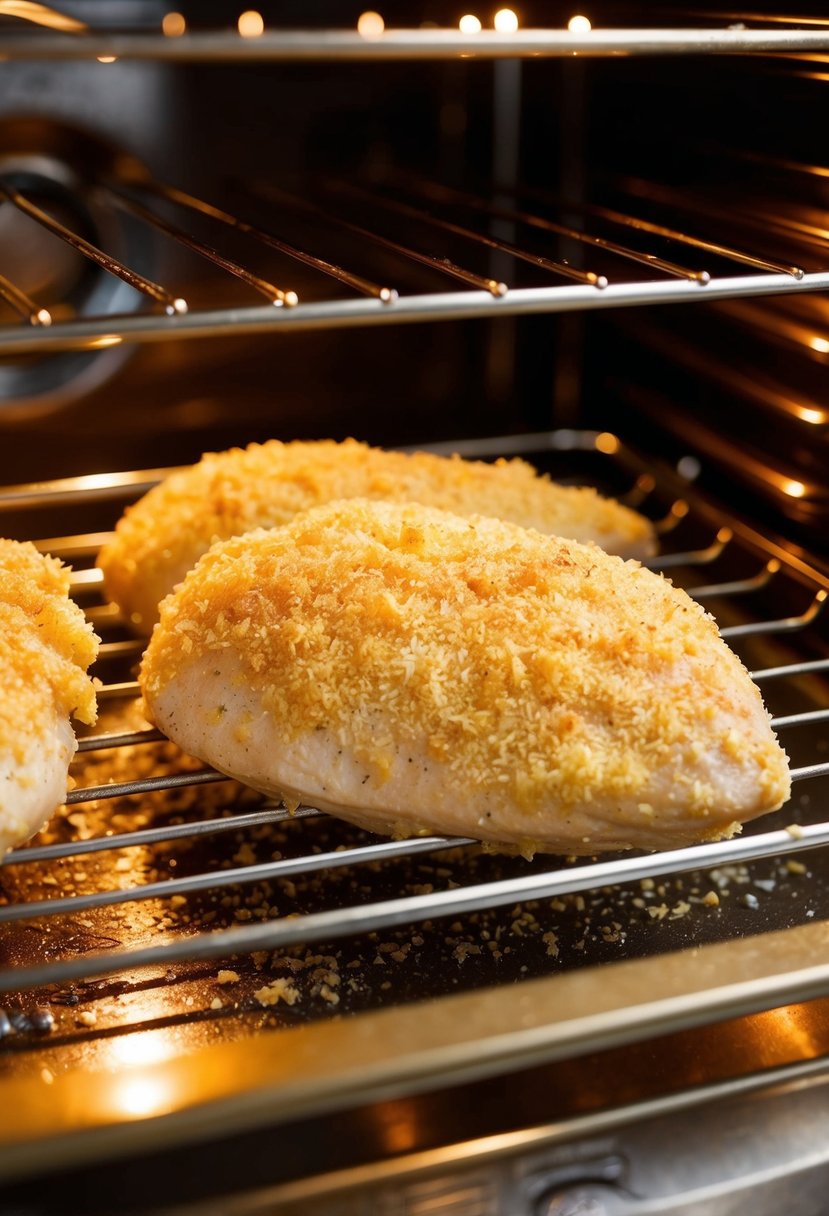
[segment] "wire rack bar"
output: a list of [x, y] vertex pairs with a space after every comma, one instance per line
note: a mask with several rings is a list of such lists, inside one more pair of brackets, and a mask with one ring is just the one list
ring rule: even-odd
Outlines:
[[240, 280], [277, 306], [293, 306], [299, 301], [295, 291], [280, 288], [250, 271], [235, 261], [226, 257], [211, 246], [195, 238], [176, 225], [159, 216], [129, 195], [111, 185], [100, 187], [116, 206], [135, 216], [148, 226], [155, 228], [169, 236], [174, 240]]
[[[111, 540], [114, 534], [111, 530], [98, 532], [46, 538], [33, 542], [40, 552], [51, 554], [67, 562], [95, 558], [103, 545]], [[0, 502], [5, 494], [5, 489], [0, 487]], [[57, 486], [62, 483], [51, 483]]]
[[829, 659], [818, 659], [756, 670], [750, 673], [753, 680], [758, 681], [765, 679], [775, 679], [785, 677], [797, 676], [805, 674], [829, 672]]
[[139, 657], [143, 652], [146, 642], [141, 639], [132, 639], [122, 641], [102, 643], [99, 648], [97, 662], [117, 660], [125, 658]]
[[0, 511], [12, 511], [81, 502], [86, 503], [98, 500], [125, 500], [143, 495], [163, 478], [177, 470], [173, 468], [160, 469], [121, 473], [92, 474], [46, 481], [4, 486], [0, 492]]
[[733, 532], [728, 528], [723, 527], [718, 530], [714, 540], [711, 544], [697, 550], [672, 553], [658, 555], [645, 561], [643, 564], [654, 570], [662, 570], [686, 566], [693, 567], [711, 564], [719, 558], [733, 539]]
[[782, 564], [776, 559], [770, 559], [757, 574], [743, 579], [695, 587], [688, 589], [688, 594], [695, 599], [701, 599], [722, 596], [748, 594], [766, 587], [780, 570]]
[[726, 627], [720, 630], [721, 636], [729, 639], [757, 634], [794, 632], [804, 628], [815, 620], [822, 610], [828, 594], [824, 589], [817, 592], [809, 608], [802, 614], [770, 621], [749, 622], [741, 625]]
[[406, 295], [394, 303], [368, 299], [301, 303], [292, 309], [275, 309], [270, 306], [195, 311], [170, 317], [144, 314], [55, 323], [49, 327], [7, 327], [0, 331], [0, 353], [11, 355], [47, 353], [66, 350], [92, 350], [124, 343], [141, 343], [227, 336], [229, 329], [238, 334], [256, 334], [425, 322], [585, 311], [604, 308], [690, 303], [750, 296], [770, 296], [829, 289], [829, 270], [806, 274], [799, 280], [784, 274], [762, 274], [716, 278], [707, 285], [686, 281], [611, 283], [602, 290], [579, 284], [534, 288], [515, 288], [502, 295], [487, 290]]
[[377, 298], [385, 303], [393, 302], [399, 297], [396, 288], [379, 285], [361, 275], [356, 274], [307, 251], [288, 243], [271, 233], [184, 191], [157, 181], [141, 181], [140, 189], [190, 210], [209, 217], [225, 225], [252, 237], [260, 242], [337, 280], [368, 296]]
[[772, 726], [778, 730], [792, 726], [801, 726], [820, 722], [829, 721], [829, 709], [821, 709], [819, 710], [809, 711], [777, 717], [772, 720]]
[[264, 809], [247, 814], [235, 814], [226, 818], [202, 820], [184, 824], [172, 824], [159, 828], [141, 829], [105, 837], [96, 837], [86, 840], [51, 845], [19, 848], [11, 851], [0, 861], [0, 865], [19, 865], [86, 855], [91, 853], [147, 846], [183, 838], [187, 839], [257, 828], [266, 824], [322, 817], [322, 813], [313, 808], [298, 808], [294, 813], [280, 807]]
[[140, 695], [140, 688], [136, 680], [123, 682], [106, 685], [102, 688], [97, 690], [97, 698], [99, 701], [104, 700], [109, 700], [126, 699], [136, 697]]
[[204, 769], [197, 772], [142, 778], [130, 782], [116, 783], [100, 786], [75, 789], [69, 792], [65, 800], [65, 805], [74, 805], [89, 802], [192, 786], [208, 784], [232, 780], [225, 775], [212, 769]]
[[185, 299], [173, 295], [160, 285], [131, 269], [84, 238], [80, 236], [33, 203], [24, 194], [7, 183], [0, 181], [0, 198], [4, 198], [16, 208], [106, 271], [120, 279], [136, 290], [163, 306], [166, 313], [171, 316], [187, 312]]
[[34, 901], [0, 907], [0, 923], [71, 913], [150, 899], [160, 899], [233, 885], [246, 885], [304, 874], [422, 854], [475, 843], [469, 839], [432, 836], [399, 841], [384, 841], [351, 849], [317, 853], [270, 862], [238, 867], [232, 871], [222, 870], [143, 884], [121, 890], [112, 889], [95, 893]]
[[[479, 274], [459, 265], [450, 258], [422, 251], [366, 228], [335, 213], [326, 210], [307, 199], [299, 197], [265, 183], [246, 183], [249, 192], [283, 204], [288, 203], [293, 207], [303, 212], [320, 217], [327, 223], [331, 223], [361, 238], [441, 274], [461, 282], [472, 288], [486, 291], [497, 299], [507, 295], [508, 288], [505, 283]], [[384, 302], [395, 302], [399, 297], [399, 292], [395, 290], [394, 295]]]
[[422, 196], [440, 202], [455, 205], [494, 217], [521, 224], [577, 241], [674, 276], [705, 284], [710, 282], [709, 271], [689, 268], [654, 254], [643, 252], [617, 242], [523, 210], [496, 205], [460, 191], [431, 182], [406, 180], [406, 186], [409, 191], [414, 190]]
[[163, 966], [177, 961], [213, 959], [251, 951], [330, 941], [353, 935], [535, 899], [548, 899], [619, 884], [790, 854], [829, 844], [829, 823], [799, 828], [796, 833], [784, 830], [659, 853], [582, 865], [423, 895], [403, 897], [363, 906], [343, 908], [189, 936], [182, 940], [160, 940], [151, 946], [88, 954], [83, 957], [0, 972], [0, 992], [56, 982], [94, 977], [143, 966]]
[[78, 753], [124, 747], [164, 741], [166, 737], [156, 729], [143, 729], [137, 731], [86, 736], [78, 741]]
[[[603, 218], [612, 223], [676, 242], [760, 270], [772, 270], [789, 275], [799, 280], [803, 278], [805, 273], [801, 267], [787, 263], [760, 257], [721, 243], [697, 237], [673, 228], [595, 204], [580, 204], [579, 208], [587, 214]], [[717, 213], [719, 219], [724, 218], [723, 213]]]
[[607, 286], [608, 278], [591, 271], [583, 271], [566, 262], [530, 252], [506, 241], [489, 236], [471, 229], [466, 226], [438, 217], [423, 209], [382, 195], [373, 194], [358, 187], [343, 183], [337, 183], [331, 187], [337, 194], [344, 194], [361, 202], [370, 203], [392, 213], [472, 242], [523, 261], [558, 276], [601, 289]]
[[51, 315], [47, 309], [39, 307], [35, 301], [4, 275], [0, 275], [0, 297], [25, 321], [32, 325], [49, 325], [52, 321]]
[[375, 38], [344, 30], [268, 30], [254, 38], [242, 38], [234, 31], [196, 32], [169, 38], [154, 33], [88, 34], [65, 38], [49, 34], [23, 38], [7, 37], [0, 40], [0, 54], [7, 59], [49, 60], [114, 59], [214, 62], [287, 61], [366, 61], [475, 58], [485, 59], [539, 57], [779, 53], [789, 51], [829, 50], [829, 33], [824, 29], [604, 29], [582, 33], [561, 29], [521, 29], [507, 35], [489, 29], [467, 35], [451, 29], [392, 29]]

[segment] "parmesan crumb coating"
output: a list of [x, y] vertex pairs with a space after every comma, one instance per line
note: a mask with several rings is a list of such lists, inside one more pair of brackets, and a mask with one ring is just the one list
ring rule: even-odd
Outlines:
[[656, 551], [653, 529], [648, 520], [588, 487], [561, 487], [520, 459], [500, 460], [493, 464], [425, 453], [388, 452], [354, 441], [271, 442], [204, 456], [198, 465], [172, 475], [124, 513], [113, 540], [103, 548], [99, 559], [108, 595], [142, 632], [149, 633], [158, 615], [158, 605], [215, 540], [287, 523], [297, 512], [338, 499], [357, 497], [402, 502], [413, 501], [466, 515], [481, 513], [585, 542], [592, 541], [611, 552], [642, 558]]
[[786, 757], [773, 736], [759, 692], [702, 607], [659, 575], [598, 550], [481, 516], [466, 519], [428, 507], [352, 500], [309, 510], [282, 528], [256, 532], [214, 546], [164, 604], [140, 673], [148, 714], [182, 748], [292, 805], [301, 799], [372, 829], [399, 835], [427, 832], [467, 835], [520, 848], [579, 854], [629, 847], [657, 848], [733, 834], [742, 822], [781, 805], [790, 791]]
[[78, 607], [68, 599], [69, 571], [53, 558], [42, 555], [30, 544], [0, 539], [0, 854], [37, 831], [65, 797], [68, 766], [77, 746], [69, 721], [71, 715], [90, 725], [96, 721], [95, 688], [86, 670], [96, 657], [98, 640]]

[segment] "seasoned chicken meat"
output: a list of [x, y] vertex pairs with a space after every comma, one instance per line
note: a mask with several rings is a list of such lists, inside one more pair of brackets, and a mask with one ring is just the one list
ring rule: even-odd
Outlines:
[[40, 554], [32, 544], [0, 540], [0, 855], [37, 832], [66, 797], [68, 767], [77, 746], [69, 716], [91, 725], [96, 720], [96, 697], [87, 669], [96, 657], [98, 641], [79, 608], [68, 599], [69, 572], [58, 560]]
[[788, 767], [756, 688], [703, 609], [668, 581], [628, 560], [487, 517], [465, 518], [424, 506], [350, 500], [311, 509], [281, 527], [216, 544], [163, 605], [140, 675], [147, 711], [158, 727], [185, 750], [260, 790], [319, 807], [374, 831], [404, 836], [419, 833], [460, 834], [522, 849], [582, 854], [626, 848], [660, 848], [731, 835], [745, 821], [780, 806], [789, 794]]
[[483, 513], [585, 542], [593, 540], [608, 551], [641, 558], [655, 551], [653, 527], [644, 517], [587, 487], [561, 487], [519, 459], [486, 463], [421, 453], [388, 452], [354, 441], [273, 442], [204, 456], [198, 465], [173, 474], [125, 512], [112, 541], [103, 548], [99, 561], [108, 594], [140, 632], [149, 633], [158, 616], [158, 605], [216, 539], [226, 539], [258, 528], [286, 524], [297, 512], [338, 499], [361, 497], [401, 502], [416, 501], [465, 515]]

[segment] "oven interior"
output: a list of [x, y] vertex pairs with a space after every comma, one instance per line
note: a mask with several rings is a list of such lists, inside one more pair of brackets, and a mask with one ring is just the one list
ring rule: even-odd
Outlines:
[[[829, 30], [818, 14], [783, 21], [770, 5], [750, 14], [606, 4], [590, 12], [596, 40], [541, 3], [521, 10], [521, 29], [548, 31], [546, 49], [469, 50], [447, 5], [386, 5], [382, 38], [354, 34], [358, 14], [325, 4], [261, 6], [264, 34], [244, 40], [226, 3], [180, 5], [181, 36], [163, 4], [62, 4], [86, 28], [69, 34], [4, 16], [0, 132], [0, 296], [0, 532], [36, 542], [73, 564], [73, 590], [102, 636], [100, 723], [81, 743], [68, 803], [38, 839], [6, 858], [0, 874], [2, 1206], [8, 1212], [179, 1211], [482, 1212], [720, 1212], [761, 1181], [767, 1210], [818, 1211], [824, 1176], [829, 794], [825, 363], [829, 350], [821, 104]], [[795, 770], [792, 801], [733, 841], [652, 856], [507, 859], [452, 840], [382, 841], [305, 808], [292, 817], [177, 752], [142, 721], [134, 679], [141, 646], [102, 595], [93, 557], [121, 511], [170, 467], [252, 439], [351, 435], [389, 446], [525, 457], [560, 481], [594, 484], [657, 521], [660, 569], [705, 604], [760, 685]], [[688, 51], [694, 31], [738, 39], [733, 53]], [[673, 50], [643, 52], [642, 31], [676, 32]], [[744, 33], [789, 37], [771, 47], [738, 43]]]

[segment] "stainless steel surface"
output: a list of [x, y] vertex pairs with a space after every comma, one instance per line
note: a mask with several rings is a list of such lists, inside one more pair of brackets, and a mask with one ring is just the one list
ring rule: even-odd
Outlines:
[[401, 297], [393, 303], [369, 299], [297, 304], [294, 308], [253, 307], [191, 311], [185, 316], [112, 316], [92, 321], [75, 321], [34, 329], [4, 329], [0, 334], [0, 351], [9, 355], [102, 349], [123, 343], [176, 342], [193, 338], [228, 337], [228, 333], [261, 335], [289, 331], [297, 332], [432, 321], [520, 316], [654, 304], [700, 303], [716, 299], [780, 295], [829, 289], [829, 272], [805, 273], [800, 280], [781, 275], [728, 276], [712, 280], [706, 285], [687, 281], [656, 283], [610, 283], [605, 287], [576, 285], [545, 288], [515, 288], [498, 297], [484, 292], [450, 292]]
[[598, 29], [586, 33], [560, 29], [519, 29], [508, 35], [485, 29], [476, 34], [462, 34], [458, 30], [412, 29], [389, 29], [374, 37], [361, 35], [352, 30], [266, 30], [257, 37], [240, 37], [235, 30], [186, 33], [179, 37], [165, 37], [158, 33], [83, 33], [67, 38], [39, 32], [26, 37], [6, 37], [0, 40], [0, 54], [9, 59], [38, 60], [83, 60], [96, 58], [191, 62], [325, 61], [330, 60], [362, 61], [455, 59], [462, 56], [491, 58], [768, 53], [826, 50], [829, 46], [829, 29], [754, 29], [732, 28], [683, 29]]

